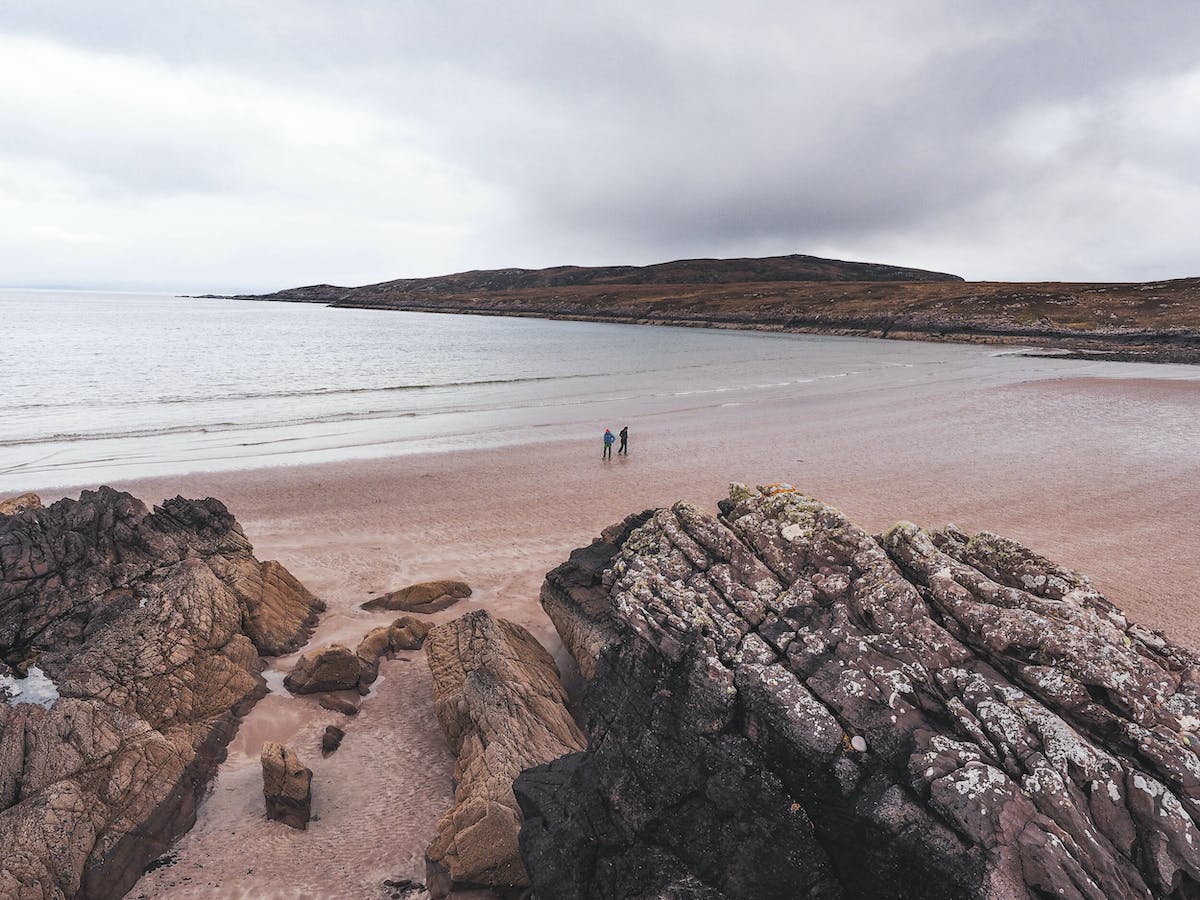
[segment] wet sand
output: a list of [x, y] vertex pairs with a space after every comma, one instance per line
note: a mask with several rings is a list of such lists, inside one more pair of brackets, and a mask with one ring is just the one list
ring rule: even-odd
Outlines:
[[[476, 594], [432, 619], [446, 620], [480, 605], [525, 625], [558, 653], [562, 649], [536, 601], [542, 576], [574, 549], [629, 512], [686, 498], [712, 510], [731, 479], [757, 484], [782, 480], [839, 508], [864, 527], [880, 530], [900, 519], [1004, 533], [1093, 578], [1097, 586], [1136, 620], [1163, 630], [1173, 639], [1200, 648], [1200, 592], [1196, 587], [1200, 542], [1194, 525], [1200, 496], [1200, 382], [1074, 378], [1006, 384], [960, 381], [917, 392], [908, 386], [630, 419], [630, 457], [601, 463], [599, 439], [538, 443], [512, 448], [117, 483], [151, 503], [174, 494], [221, 497], [237, 516], [260, 558], [277, 558], [330, 605], [311, 644], [353, 641], [394, 614], [362, 612], [357, 604], [378, 593], [430, 578], [463, 578]], [[295, 657], [273, 660], [269, 677], [276, 689], [247, 716], [193, 829], [174, 849], [175, 862], [143, 877], [130, 897], [378, 897], [384, 878], [424, 877], [423, 852], [438, 817], [450, 805], [452, 763], [432, 712], [430, 678], [420, 652], [384, 664], [381, 679], [355, 719], [320, 709], [314, 699], [290, 697], [279, 684]], [[266, 738], [291, 743], [313, 770], [314, 820], [304, 833], [264, 820], [257, 752]], [[341, 750], [322, 760], [318, 740], [326, 723], [347, 729]]]

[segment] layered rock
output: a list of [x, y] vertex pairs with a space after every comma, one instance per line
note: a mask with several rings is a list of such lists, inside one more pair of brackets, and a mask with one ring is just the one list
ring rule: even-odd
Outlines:
[[311, 770], [305, 767], [294, 750], [279, 743], [269, 741], [264, 743], [260, 756], [263, 780], [263, 789], [267, 819], [280, 821], [297, 830], [306, 830], [311, 814]]
[[377, 597], [362, 604], [363, 610], [386, 610], [425, 613], [431, 613], [440, 611], [471, 595], [472, 590], [465, 582], [452, 580], [440, 580], [415, 584]]
[[425, 651], [434, 682], [436, 716], [456, 757], [454, 806], [438, 822], [436, 835], [427, 852], [429, 890], [435, 896], [445, 896], [453, 885], [478, 885], [496, 888], [520, 887], [529, 883], [517, 849], [520, 817], [511, 784], [520, 771], [583, 748], [584, 737], [564, 706], [565, 697], [552, 656], [522, 627], [478, 610], [432, 629], [425, 642]]
[[260, 563], [232, 515], [217, 500], [169, 500], [152, 512], [132, 496], [106, 488], [0, 519], [0, 655], [19, 670], [33, 659], [58, 692], [45, 706], [0, 702], [0, 865], [0, 897], [120, 896], [194, 819], [196, 804], [240, 717], [265, 690], [259, 651], [294, 648], [303, 642], [322, 605], [275, 564]]
[[835, 510], [794, 492], [749, 491], [736, 485], [716, 517], [684, 503], [656, 512], [631, 533], [620, 527], [584, 557], [575, 556], [549, 576], [542, 600], [590, 681], [587, 694], [589, 749], [524, 773], [515, 786], [525, 819], [520, 841], [536, 895], [562, 897], [1146, 898], [1200, 896], [1200, 658], [1129, 620], [1083, 578], [1004, 538], [901, 524], [877, 539]]

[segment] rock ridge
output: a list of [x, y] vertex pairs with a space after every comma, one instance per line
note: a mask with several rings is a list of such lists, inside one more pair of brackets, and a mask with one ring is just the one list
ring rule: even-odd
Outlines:
[[518, 849], [520, 815], [511, 785], [521, 770], [581, 749], [585, 745], [582, 733], [565, 708], [565, 695], [552, 657], [525, 628], [479, 609], [431, 629], [423, 645], [434, 683], [435, 713], [456, 758], [454, 805], [438, 822], [437, 832], [427, 852], [427, 883], [433, 897], [449, 896], [454, 886], [484, 886], [501, 891], [529, 885]]
[[16, 671], [34, 661], [55, 686], [58, 697], [44, 706], [0, 701], [0, 847], [0, 897], [120, 897], [155, 858], [194, 822], [195, 807], [243, 713], [265, 692], [260, 654], [284, 652], [302, 644], [323, 605], [277, 563], [258, 561], [235, 519], [218, 500], [167, 500], [153, 511], [127, 493], [104, 488], [0, 520], [0, 656]]
[[754, 491], [735, 484], [715, 516], [684, 502], [622, 524], [548, 575], [542, 602], [586, 677], [587, 750], [523, 772], [513, 787], [524, 815], [521, 850], [537, 896], [574, 897], [1136, 898], [1200, 896], [1200, 658], [1128, 619], [1084, 578], [1003, 537], [901, 525], [872, 537], [833, 508], [784, 487]]

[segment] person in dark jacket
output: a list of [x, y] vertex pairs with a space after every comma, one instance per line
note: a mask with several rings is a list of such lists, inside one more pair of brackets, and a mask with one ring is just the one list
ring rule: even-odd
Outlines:
[[612, 446], [615, 440], [615, 437], [610, 429], [606, 429], [603, 438], [603, 450], [602, 459], [611, 459], [612, 451]]
[[628, 426], [626, 425], [619, 431], [620, 442], [618, 450], [618, 455], [627, 455]]

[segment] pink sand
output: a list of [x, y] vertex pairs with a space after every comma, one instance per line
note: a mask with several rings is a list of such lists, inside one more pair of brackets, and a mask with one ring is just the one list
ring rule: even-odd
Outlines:
[[[526, 625], [551, 648], [562, 650], [536, 599], [544, 573], [628, 512], [687, 499], [713, 510], [729, 480], [762, 483], [784, 480], [839, 508], [865, 527], [881, 530], [902, 517], [932, 527], [953, 521], [965, 529], [999, 531], [1087, 575], [1133, 618], [1200, 648], [1196, 514], [1200, 507], [1200, 383], [1074, 379], [997, 386], [963, 381], [914, 398], [904, 388], [629, 420], [631, 456], [601, 463], [599, 439], [537, 444], [494, 452], [466, 452], [297, 468], [192, 475], [118, 484], [150, 502], [173, 495], [221, 497], [237, 516], [260, 558], [277, 558], [330, 605], [312, 643], [352, 642], [394, 615], [360, 611], [357, 604], [377, 593], [432, 578], [462, 578], [475, 587], [473, 598], [431, 618], [444, 621], [479, 605]], [[257, 705], [244, 722], [194, 829], [176, 845], [177, 861], [142, 878], [130, 897], [378, 897], [384, 878], [424, 876], [423, 854], [437, 818], [450, 805], [452, 761], [432, 713], [430, 680], [421, 652], [384, 664], [381, 679], [355, 719], [320, 709], [313, 699], [292, 697], [280, 688]], [[292, 744], [312, 769], [315, 819], [304, 833], [264, 820], [257, 753], [265, 738]], [[320, 732], [332, 722], [348, 731], [341, 749], [325, 760], [318, 751]], [[272, 661], [276, 685], [295, 657]]]

